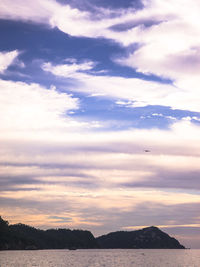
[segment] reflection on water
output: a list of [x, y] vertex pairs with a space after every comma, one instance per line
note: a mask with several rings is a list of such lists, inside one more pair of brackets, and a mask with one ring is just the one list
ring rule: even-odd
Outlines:
[[74, 251], [66, 250], [49, 250], [27, 251], [0, 251], [0, 266], [3, 267], [69, 267], [130, 267], [135, 266], [140, 267], [166, 267], [164, 266], [173, 267], [200, 267], [200, 250], [141, 250], [119, 250], [78, 250]]

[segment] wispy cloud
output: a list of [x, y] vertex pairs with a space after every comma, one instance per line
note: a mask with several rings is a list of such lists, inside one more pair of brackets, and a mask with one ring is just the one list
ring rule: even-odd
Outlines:
[[[91, 61], [86, 61], [82, 63], [78, 64], [75, 59], [70, 59], [70, 61], [71, 64], [66, 64], [54, 66], [50, 62], [42, 64], [42, 69], [45, 71], [53, 73], [54, 75], [61, 76], [68, 78], [70, 78], [78, 72], [78, 73], [84, 71], [92, 70], [95, 64]], [[69, 61], [69, 60], [65, 60], [65, 61]]]
[[4, 52], [0, 52], [0, 73], [4, 73], [5, 70], [14, 62], [17, 57], [18, 57], [19, 53], [17, 50], [13, 50], [15, 51]]
[[109, 98], [118, 99], [117, 103], [121, 105], [127, 106], [127, 100], [129, 107], [141, 107], [149, 105], [158, 105], [167, 106], [176, 109], [194, 111], [200, 112], [199, 106], [200, 96], [195, 90], [195, 88], [187, 87], [181, 87], [171, 84], [166, 84], [154, 81], [149, 81], [137, 78], [127, 78], [104, 75], [94, 75], [91, 73], [83, 73], [87, 70], [91, 70], [93, 66], [92, 62], [79, 64], [69, 64], [54, 65], [50, 63], [46, 63], [42, 65], [43, 70], [50, 72], [57, 76], [68, 78], [73, 78], [76, 82], [76, 86], [69, 86], [68, 89], [78, 92], [83, 92], [89, 95], [98, 94]]

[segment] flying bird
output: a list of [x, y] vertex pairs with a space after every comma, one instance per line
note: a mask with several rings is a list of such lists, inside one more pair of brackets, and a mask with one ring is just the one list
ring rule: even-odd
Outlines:
[[146, 150], [148, 149], [144, 150], [144, 152], [150, 152], [150, 150]]

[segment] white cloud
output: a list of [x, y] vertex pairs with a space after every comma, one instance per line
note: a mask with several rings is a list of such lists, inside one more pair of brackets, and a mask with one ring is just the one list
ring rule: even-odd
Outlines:
[[94, 62], [90, 61], [86, 61], [82, 63], [78, 64], [75, 62], [75, 58], [74, 60], [70, 59], [70, 60], [72, 64], [65, 64], [61, 65], [53, 66], [50, 62], [46, 63], [43, 64], [42, 67], [44, 71], [52, 72], [54, 75], [66, 77], [71, 77], [77, 72], [85, 71], [90, 70], [94, 67]]
[[53, 87], [50, 89], [45, 88], [37, 84], [27, 84], [23, 82], [16, 82], [0, 80], [1, 93], [0, 104], [1, 107], [0, 112], [0, 116], [1, 124], [0, 126], [2, 135], [8, 134], [17, 134], [18, 131], [26, 131], [43, 130], [48, 131], [56, 129], [69, 127], [69, 128], [73, 126], [73, 120], [70, 120], [66, 113], [72, 110], [78, 108], [78, 99], [74, 98], [70, 95], [65, 93], [60, 93]]
[[8, 52], [0, 52], [0, 73], [2, 73], [12, 64], [19, 54], [20, 53], [16, 50]]
[[[77, 86], [70, 87], [71, 90], [84, 92], [93, 95], [97, 94], [102, 95], [109, 97], [127, 99], [131, 100], [133, 106], [144, 106], [150, 104], [156, 104], [168, 94], [174, 92], [175, 88], [171, 85], [167, 85], [152, 81], [152, 82], [147, 81], [135, 78], [128, 78], [109, 76], [94, 75], [78, 72], [82, 69], [82, 64], [78, 65], [71, 64], [55, 65], [55, 66], [50, 63], [46, 63], [42, 65], [43, 70], [48, 71], [58, 76], [74, 78], [77, 82]], [[92, 66], [91, 62], [88, 66]]]
[[28, 3], [23, 0], [17, 0], [13, 2], [12, 0], [2, 0], [0, 4], [0, 18], [5, 19], [11, 19], [16, 20], [29, 21], [48, 24], [53, 12], [60, 6], [56, 1], [42, 0], [43, 1], [38, 0], [32, 1]]
[[[118, 63], [129, 66], [135, 69], [139, 72], [161, 76], [172, 80], [175, 86], [179, 88], [179, 93], [175, 91], [173, 96], [169, 97], [171, 102], [180, 102], [177, 108], [188, 109], [185, 105], [186, 101], [193, 103], [190, 109], [195, 111], [199, 111], [197, 103], [194, 103], [194, 98], [200, 99], [199, 88], [200, 81], [199, 77], [200, 57], [199, 47], [200, 42], [198, 37], [200, 33], [200, 25], [198, 17], [200, 10], [200, 6], [199, 1], [195, 0], [191, 1], [169, 1], [165, 2], [158, 0], [152, 0], [147, 3], [144, 9], [139, 12], [138, 15], [151, 18], [152, 14], [154, 14], [154, 20], [164, 17], [165, 19], [159, 24], [147, 28], [141, 27], [135, 28], [134, 40], [135, 40], [142, 45], [133, 53], [126, 58], [116, 59]], [[170, 105], [174, 108], [174, 103]]]
[[148, 81], [136, 78], [128, 78], [111, 76], [99, 75], [97, 76], [80, 72], [80, 70], [84, 71], [92, 68], [93, 64], [91, 62], [83, 64], [73, 64], [53, 65], [50, 63], [46, 63], [42, 65], [43, 70], [51, 72], [55, 75], [67, 78], [73, 78], [77, 82], [69, 89], [80, 92], [84, 92], [90, 95], [98, 95], [117, 99], [117, 104], [124, 105], [128, 107], [140, 107], [150, 105], [159, 105], [168, 106], [175, 109], [195, 111], [199, 112], [200, 110], [199, 104], [200, 100], [200, 93], [192, 88], [188, 87], [187, 89], [174, 85], [161, 83], [154, 81]]

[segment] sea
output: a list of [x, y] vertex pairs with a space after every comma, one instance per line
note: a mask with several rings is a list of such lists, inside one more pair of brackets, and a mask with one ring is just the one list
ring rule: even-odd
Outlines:
[[173, 250], [163, 249], [144, 249], [136, 249], [138, 250], [130, 249], [129, 250], [123, 249], [107, 249], [100, 250], [96, 249], [86, 250], [64, 250], [51, 250], [7, 251], [0, 251], [0, 267], [134, 267], [196, 267], [200, 267], [200, 250], [191, 249], [181, 250], [171, 249]]

